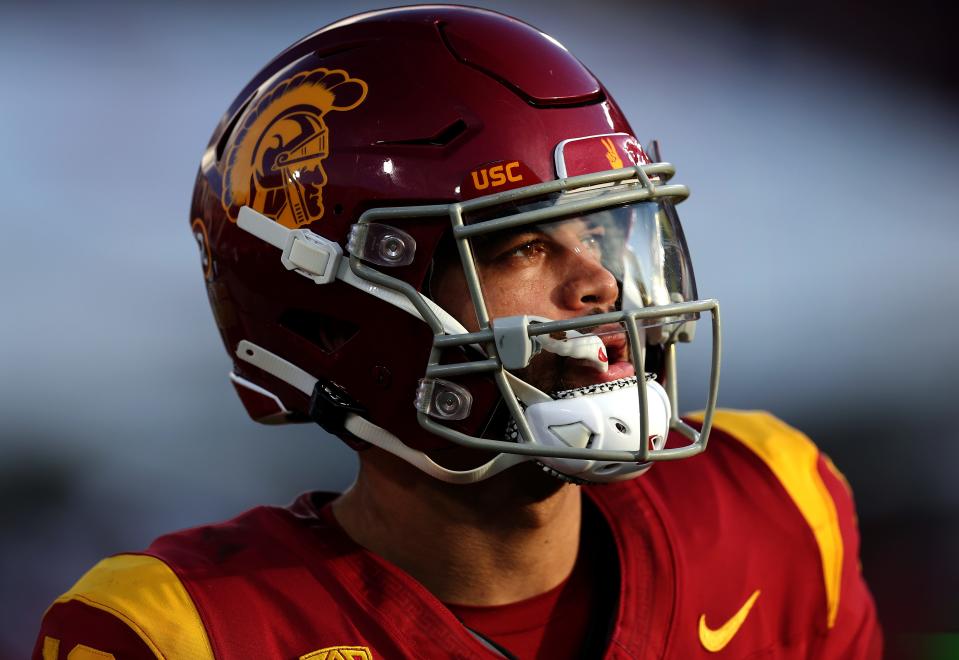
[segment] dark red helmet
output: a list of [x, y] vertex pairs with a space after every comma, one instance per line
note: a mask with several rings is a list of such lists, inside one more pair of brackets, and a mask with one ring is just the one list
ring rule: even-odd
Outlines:
[[[687, 431], [695, 442], [677, 450], [642, 441], [630, 449], [596, 441], [598, 430], [586, 432], [591, 438], [545, 449], [525, 418], [506, 429], [498, 422], [546, 400], [517, 385], [532, 356], [518, 357], [510, 342], [566, 356], [537, 329], [557, 318], [497, 323], [485, 311], [472, 263], [459, 280], [478, 305], [475, 318], [449, 315], [430, 298], [443, 260], [468, 258], [481, 231], [457, 233], [493, 220], [489, 230], [519, 226], [532, 208], [540, 220], [628, 208], [626, 225], [636, 225], [636, 204], [647, 203], [654, 209], [655, 243], [668, 251], [665, 298], [651, 294], [656, 282], [623, 283], [638, 266], [609, 268], [618, 284], [609, 304], [590, 313], [619, 313], [601, 321], [619, 325], [620, 335], [656, 325], [673, 331], [645, 332], [645, 343], [670, 346], [701, 310], [716, 313], [715, 301], [698, 301], [673, 203], [686, 197], [685, 187], [667, 184], [671, 166], [650, 163], [616, 104], [596, 78], [556, 40], [515, 19], [486, 10], [449, 6], [424, 6], [369, 12], [326, 26], [285, 50], [252, 79], [223, 116], [203, 157], [193, 197], [191, 224], [200, 246], [211, 306], [234, 368], [231, 378], [251, 417], [265, 423], [313, 420], [357, 446], [363, 437], [448, 480], [476, 480], [529, 456], [554, 458], [560, 472], [593, 480], [585, 465], [637, 464], [703, 448], [706, 437]], [[497, 466], [459, 477], [435, 467], [421, 452], [451, 441], [508, 454]], [[680, 424], [665, 402], [665, 423], [648, 411], [650, 394], [632, 380], [632, 397], [640, 392], [636, 426], [652, 440], [651, 424]], [[557, 332], [581, 339], [589, 323], [568, 323]], [[619, 351], [644, 374], [642, 349]], [[591, 337], [601, 356], [617, 341]], [[621, 237], [638, 235], [640, 230], [626, 229]]]

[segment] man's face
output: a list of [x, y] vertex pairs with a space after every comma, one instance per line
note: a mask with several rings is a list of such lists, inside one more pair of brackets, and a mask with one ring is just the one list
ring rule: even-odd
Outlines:
[[[479, 273], [488, 314], [492, 319], [523, 314], [544, 317], [550, 320], [562, 320], [616, 310], [620, 295], [620, 285], [615, 276], [602, 263], [616, 256], [609, 254], [611, 244], [621, 245], [621, 241], [613, 241], [608, 234], [616, 229], [600, 223], [574, 218], [541, 225], [530, 225], [473, 239], [472, 248]], [[609, 369], [601, 372], [596, 361], [568, 358], [546, 351], [539, 352], [527, 368], [514, 374], [547, 393], [633, 376], [634, 371], [629, 359], [625, 334], [619, 323], [580, 330], [585, 334], [597, 334], [603, 341]], [[433, 298], [470, 330], [479, 329], [459, 260], [454, 258], [439, 268], [433, 281]]]

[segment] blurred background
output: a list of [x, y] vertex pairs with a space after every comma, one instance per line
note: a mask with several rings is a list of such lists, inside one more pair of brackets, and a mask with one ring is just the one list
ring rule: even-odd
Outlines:
[[[702, 295], [722, 300], [725, 348], [720, 405], [770, 410], [812, 436], [844, 471], [856, 492], [863, 540], [862, 561], [894, 653], [909, 654], [917, 634], [959, 632], [959, 430], [959, 352], [953, 344], [959, 317], [959, 61], [943, 3], [857, 2], [551, 2], [475, 2], [517, 16], [558, 38], [607, 84], [643, 141], [656, 137], [693, 194], [681, 209]], [[259, 503], [283, 504], [307, 489], [341, 490], [352, 481], [353, 453], [314, 426], [258, 427], [247, 419], [226, 378], [230, 366], [209, 311], [187, 211], [199, 158], [220, 115], [251, 76], [273, 55], [315, 27], [375, 6], [350, 2], [82, 4], [36, 2], [0, 5], [0, 223], [0, 621], [0, 658], [27, 657], [44, 608], [104, 554], [143, 547], [162, 532], [229, 517]], [[696, 409], [704, 403], [707, 329], [681, 354], [683, 406]]]

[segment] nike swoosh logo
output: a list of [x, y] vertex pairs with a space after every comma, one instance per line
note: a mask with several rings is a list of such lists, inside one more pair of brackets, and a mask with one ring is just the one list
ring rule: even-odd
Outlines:
[[706, 623], [705, 613], [699, 617], [699, 636], [701, 644], [707, 651], [714, 652], [721, 651], [737, 633], [747, 617], [750, 611], [760, 594], [760, 590], [756, 590], [734, 615], [717, 629], [711, 629]]

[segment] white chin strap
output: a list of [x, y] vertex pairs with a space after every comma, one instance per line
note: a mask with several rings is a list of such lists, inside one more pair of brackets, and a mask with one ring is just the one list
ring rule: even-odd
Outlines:
[[515, 454], [500, 453], [486, 463], [470, 470], [456, 471], [448, 469], [436, 463], [425, 453], [411, 448], [390, 432], [355, 414], [348, 414], [344, 425], [345, 429], [357, 437], [393, 454], [416, 467], [430, 476], [445, 482], [455, 484], [466, 484], [479, 482], [491, 477], [515, 465], [532, 459], [532, 457]]
[[[343, 427], [358, 438], [397, 456], [429, 475], [444, 482], [456, 484], [468, 484], [484, 480], [495, 475], [512, 466], [536, 458], [515, 454], [500, 453], [486, 463], [470, 470], [458, 471], [448, 469], [436, 463], [427, 455], [406, 445], [395, 435], [354, 413], [347, 413]], [[243, 340], [238, 343], [235, 353], [236, 357], [268, 373], [309, 396], [313, 394], [317, 379], [299, 367], [275, 354], [247, 340]]]
[[[509, 377], [514, 389], [527, 406], [525, 415], [533, 430], [536, 441], [546, 447], [572, 446], [599, 449], [621, 449], [634, 451], [640, 446], [638, 400], [635, 378], [560, 393], [556, 400], [517, 379]], [[539, 457], [505, 453], [498, 454], [485, 464], [463, 471], [450, 470], [438, 464], [423, 452], [409, 447], [393, 434], [356, 414], [347, 413], [344, 428], [358, 438], [399, 457], [432, 477], [448, 483], [467, 484], [485, 480], [519, 463], [536, 460], [574, 481], [604, 482], [617, 481], [638, 476], [648, 468], [648, 464], [622, 463]], [[294, 364], [251, 342], [244, 340], [237, 345], [236, 357], [272, 375], [310, 397], [318, 380]], [[663, 388], [653, 381], [648, 381], [647, 386], [651, 441], [655, 449], [661, 449], [665, 441], [670, 413], [668, 398]], [[511, 422], [512, 434], [519, 436]]]

